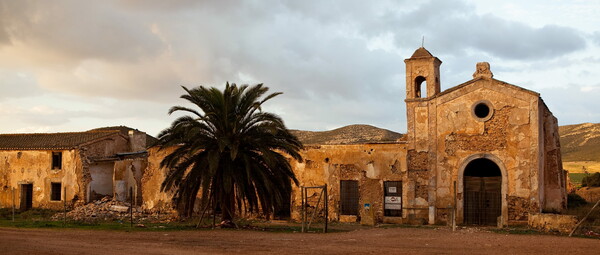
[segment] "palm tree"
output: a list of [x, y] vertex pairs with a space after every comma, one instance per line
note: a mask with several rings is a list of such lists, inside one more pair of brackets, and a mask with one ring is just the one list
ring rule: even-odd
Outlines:
[[170, 169], [162, 185], [161, 190], [174, 192], [173, 201], [182, 216], [191, 216], [198, 194], [202, 207], [211, 205], [214, 211], [219, 206], [223, 213], [222, 220], [231, 224], [237, 211], [261, 212], [268, 217], [273, 208], [281, 204], [291, 188], [290, 180], [299, 185], [288, 160], [284, 154], [302, 162], [299, 152], [302, 147], [301, 142], [287, 130], [282, 119], [277, 115], [262, 111], [261, 107], [265, 102], [282, 93], [274, 93], [260, 99], [269, 89], [261, 84], [252, 86], [231, 84], [227, 83], [225, 89], [221, 91], [214, 87], [208, 88], [201, 86], [193, 89], [183, 88], [187, 93], [180, 97], [199, 107], [200, 111], [187, 107], [175, 106], [170, 109], [169, 114], [180, 111], [190, 114], [176, 119], [170, 126], [159, 134], [159, 141], [162, 148], [175, 147], [174, 151], [161, 160], [161, 166]]

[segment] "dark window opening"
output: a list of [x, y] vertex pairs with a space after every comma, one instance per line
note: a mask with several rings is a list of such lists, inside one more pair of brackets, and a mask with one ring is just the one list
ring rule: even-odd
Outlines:
[[62, 193], [61, 195], [62, 188], [62, 184], [60, 183], [53, 183], [55, 182], [51, 183], [51, 201], [61, 201]]
[[400, 181], [384, 181], [384, 216], [398, 217], [402, 216], [402, 198], [401, 200], [402, 192], [402, 186]]
[[21, 186], [20, 209], [23, 211], [28, 210], [32, 208], [33, 188], [33, 184], [21, 184]]
[[52, 152], [52, 169], [62, 169], [62, 152]]
[[341, 180], [340, 183], [340, 215], [358, 215], [359, 202], [359, 198], [358, 181], [350, 180]]
[[418, 98], [422, 98], [427, 97], [427, 89], [426, 78], [422, 76], [419, 76], [415, 78], [415, 97]]
[[480, 103], [476, 105], [474, 109], [474, 114], [479, 118], [487, 118], [490, 113], [490, 109], [488, 105], [484, 103]]

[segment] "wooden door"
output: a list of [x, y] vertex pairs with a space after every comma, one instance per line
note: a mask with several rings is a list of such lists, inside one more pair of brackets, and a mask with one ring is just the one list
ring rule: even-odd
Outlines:
[[466, 224], [487, 225], [497, 225], [497, 219], [501, 214], [501, 176], [487, 177], [482, 177], [464, 176], [464, 188], [465, 192], [464, 203], [464, 221]]

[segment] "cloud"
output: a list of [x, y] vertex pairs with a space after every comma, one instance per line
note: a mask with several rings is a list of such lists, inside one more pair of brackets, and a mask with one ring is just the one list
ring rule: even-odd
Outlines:
[[11, 99], [18, 98], [36, 96], [42, 94], [38, 87], [35, 79], [32, 74], [24, 70], [4, 69], [0, 69], [0, 85], [2, 86], [0, 96], [0, 102], [7, 99]]
[[[566, 74], [582, 64], [581, 57], [571, 57], [587, 49], [586, 41], [599, 40], [598, 32], [585, 34], [577, 28], [550, 24], [536, 26], [506, 19], [502, 14], [478, 14], [473, 5], [458, 0], [413, 2], [409, 1], [324, 1], [316, 2], [294, 1], [159, 1], [119, 0], [87, 2], [67, 0], [62, 1], [13, 1], [0, 3], [0, 101], [18, 105], [17, 99], [24, 104], [35, 98], [34, 106], [49, 106], [57, 111], [38, 121], [21, 119], [24, 126], [58, 129], [70, 125], [115, 124], [119, 121], [154, 132], [165, 127], [173, 120], [166, 116], [169, 106], [182, 103], [180, 85], [191, 87], [200, 85], [223, 87], [226, 81], [238, 83], [263, 83], [274, 91], [285, 93], [271, 102], [272, 108], [283, 116], [291, 127], [316, 130], [357, 123], [373, 124], [398, 131], [404, 129], [404, 61], [421, 43], [421, 37], [425, 35], [425, 47], [445, 62], [442, 67], [442, 89], [470, 80], [476, 61], [490, 61], [497, 78], [520, 84], [551, 81], [533, 78], [555, 73]], [[557, 72], [565, 63], [569, 64], [569, 70]], [[23, 110], [23, 114], [37, 117], [40, 113], [33, 113]], [[579, 78], [593, 74], [582, 72]], [[69, 124], [57, 124], [54, 119], [62, 121]], [[18, 73], [26, 74], [25, 80]]]
[[586, 122], [597, 122], [600, 118], [600, 112], [593, 110], [600, 108], [600, 102], [596, 99], [600, 97], [600, 83], [594, 84], [596, 85], [580, 87], [578, 85], [572, 84], [563, 87], [543, 88], [539, 91], [549, 108], [558, 119], [560, 125], [576, 124]]
[[[396, 39], [400, 46], [409, 44], [424, 35], [426, 39], [426, 44], [438, 49], [440, 54], [463, 55], [470, 49], [504, 59], [515, 60], [530, 60], [555, 58], [586, 48], [585, 40], [581, 32], [572, 28], [553, 25], [549, 25], [538, 28], [519, 22], [506, 20], [492, 14], [479, 15], [475, 13], [474, 7], [461, 1], [429, 1], [406, 13], [390, 11], [382, 22], [396, 27], [395, 31]], [[378, 28], [383, 24], [376, 24]]]
[[12, 1], [3, 3], [2, 14], [0, 18], [0, 22], [12, 41], [32, 49], [54, 55], [58, 61], [75, 61], [83, 59], [95, 58], [113, 61], [138, 61], [159, 54], [163, 49], [162, 41], [151, 32], [151, 27], [147, 20], [141, 19], [132, 13], [116, 9], [103, 2], [62, 1], [62, 3], [41, 1]]
[[594, 32], [591, 36], [592, 41], [597, 45], [600, 46], [600, 32], [596, 32], [598, 31]]

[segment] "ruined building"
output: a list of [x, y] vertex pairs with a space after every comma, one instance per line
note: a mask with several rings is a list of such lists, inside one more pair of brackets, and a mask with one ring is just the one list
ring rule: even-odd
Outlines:
[[14, 202], [16, 208], [24, 210], [34, 207], [39, 208], [62, 209], [66, 201], [69, 206], [79, 203], [92, 201], [106, 196], [110, 196], [122, 201], [130, 198], [128, 192], [130, 188], [134, 190], [133, 197], [141, 204], [141, 182], [142, 172], [146, 166], [147, 159], [146, 144], [154, 139], [142, 132], [124, 127], [109, 127], [82, 132], [62, 133], [14, 134], [0, 134], [0, 207], [12, 207]]
[[[399, 222], [446, 223], [455, 206], [458, 223], [489, 225], [515, 223], [527, 220], [529, 213], [559, 212], [566, 207], [566, 177], [562, 168], [557, 121], [537, 93], [505, 82], [494, 79], [488, 63], [477, 63], [473, 79], [444, 91], [440, 90], [440, 61], [424, 48], [419, 48], [406, 61], [406, 87], [407, 135], [398, 141], [375, 141], [359, 144], [310, 144], [303, 153], [305, 163], [293, 162], [297, 176], [303, 186], [328, 185], [329, 216], [333, 220], [367, 222]], [[301, 193], [297, 188], [292, 191], [291, 218], [300, 219]], [[309, 196], [317, 197], [317, 193], [310, 193]]]
[[[370, 224], [381, 222], [400, 223], [425, 223], [434, 224], [447, 223], [454, 210], [458, 224], [474, 224], [489, 225], [525, 222], [530, 214], [544, 212], [561, 212], [566, 206], [566, 179], [561, 160], [557, 120], [548, 109], [538, 93], [494, 79], [488, 63], [477, 63], [473, 79], [444, 91], [440, 89], [440, 61], [424, 48], [419, 48], [406, 61], [406, 86], [407, 134], [400, 139], [393, 139], [389, 136], [375, 134], [359, 137], [365, 133], [360, 127], [351, 135], [333, 134], [335, 141], [308, 139], [300, 132], [295, 132], [307, 147], [302, 152], [304, 162], [291, 162], [301, 186], [316, 186], [327, 185], [330, 220], [355, 221]], [[144, 204], [148, 209], [169, 203], [170, 196], [159, 191], [158, 187], [164, 178], [165, 170], [159, 168], [159, 163], [168, 152], [152, 148], [149, 153], [148, 164], [143, 180], [147, 188], [143, 192]], [[302, 199], [300, 187], [293, 187], [288, 206], [277, 208], [278, 216], [301, 220]], [[320, 192], [312, 188], [308, 193], [308, 207], [313, 208], [319, 200]]]
[[[444, 91], [440, 90], [440, 60], [422, 47], [406, 60], [406, 85], [407, 133], [401, 138], [371, 134], [365, 138], [355, 138], [364, 131], [359, 126], [352, 137], [338, 137], [337, 141], [305, 140], [306, 148], [301, 152], [305, 160], [301, 162], [291, 162], [301, 186], [327, 186], [330, 220], [356, 221], [371, 224], [380, 222], [446, 224], [454, 211], [458, 223], [491, 225], [524, 222], [533, 213], [562, 211], [566, 206], [566, 178], [562, 166], [557, 121], [537, 93], [505, 82], [494, 79], [488, 63], [477, 63], [473, 79]], [[160, 162], [173, 148], [159, 151], [157, 146], [146, 151], [147, 137], [142, 131], [107, 129], [75, 133], [0, 135], [0, 207], [9, 207], [14, 199], [20, 208], [40, 207], [60, 208], [65, 199], [70, 203], [91, 201], [107, 195], [120, 200], [129, 199], [127, 190], [134, 190], [132, 197], [148, 209], [169, 206], [171, 196], [159, 190], [167, 169], [160, 169]], [[299, 221], [302, 201], [300, 187], [293, 187], [288, 205], [276, 210], [278, 215]], [[308, 194], [309, 206], [314, 206], [319, 193], [312, 189]]]

